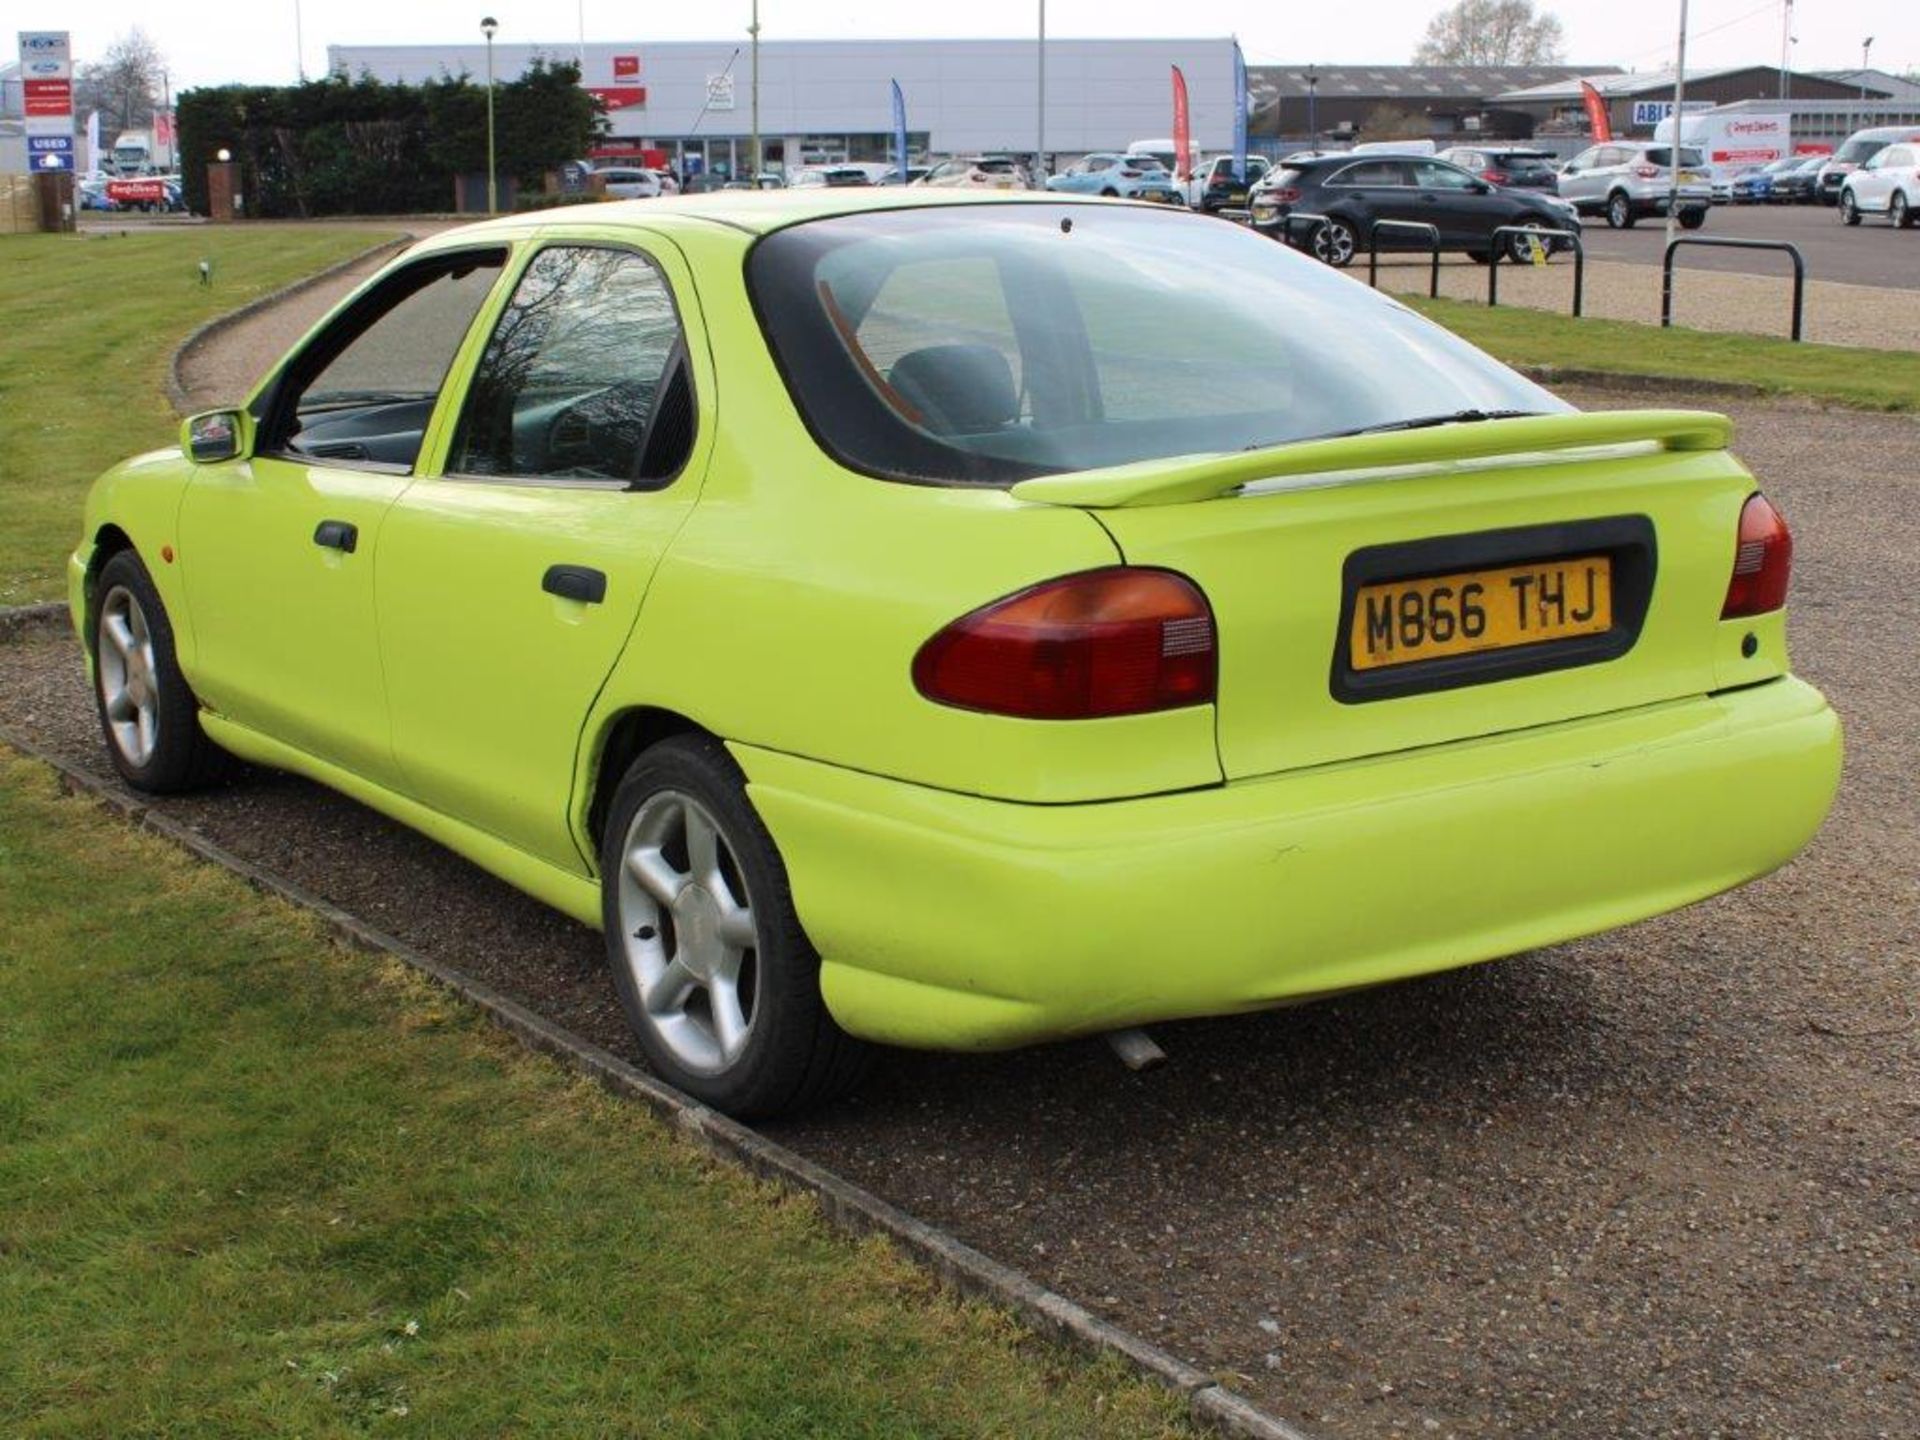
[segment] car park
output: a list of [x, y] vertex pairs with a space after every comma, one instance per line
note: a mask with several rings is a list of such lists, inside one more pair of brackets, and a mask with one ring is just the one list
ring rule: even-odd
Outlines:
[[1611, 142], [1591, 147], [1562, 165], [1558, 175], [1559, 195], [1574, 204], [1582, 214], [1603, 215], [1613, 229], [1631, 228], [1640, 218], [1666, 215], [1671, 204], [1682, 227], [1693, 230], [1704, 224], [1713, 196], [1712, 183], [1703, 152], [1691, 147], [1680, 147], [1678, 183], [1673, 172], [1673, 147], [1666, 144]]
[[1048, 179], [1045, 188], [1056, 193], [1088, 194], [1131, 199], [1147, 199], [1165, 203], [1178, 203], [1181, 197], [1171, 176], [1153, 158], [1113, 153], [1092, 153]]
[[1251, 155], [1246, 157], [1243, 172], [1236, 176], [1234, 156], [1222, 155], [1204, 161], [1182, 187], [1182, 197], [1191, 208], [1211, 213], [1224, 209], [1240, 209], [1247, 204], [1251, 189], [1266, 173], [1269, 163], [1262, 157]]
[[1838, 207], [1842, 221], [1849, 226], [1857, 226], [1866, 215], [1884, 215], [1896, 229], [1909, 228], [1920, 209], [1920, 141], [1892, 143], [1881, 149], [1843, 179]]
[[1821, 166], [1817, 182], [1818, 197], [1824, 204], [1838, 205], [1844, 179], [1865, 164], [1889, 144], [1920, 144], [1920, 126], [1900, 125], [1863, 129], [1850, 136]]
[[1438, 158], [1459, 166], [1491, 184], [1507, 188], [1535, 189], [1558, 193], [1558, 184], [1553, 155], [1549, 152], [1532, 149], [1482, 146], [1458, 146], [1440, 151]]
[[[1533, 242], [1526, 236], [1510, 235], [1496, 241], [1494, 230], [1520, 226], [1542, 233], [1548, 254], [1560, 246], [1550, 237], [1555, 232], [1578, 232], [1579, 220], [1570, 204], [1535, 190], [1501, 189], [1435, 157], [1384, 153], [1346, 154], [1282, 164], [1255, 186], [1250, 199], [1250, 222], [1260, 232], [1308, 250], [1331, 266], [1345, 267], [1369, 248], [1380, 220], [1436, 226], [1442, 250], [1464, 251], [1479, 261], [1488, 259], [1496, 244], [1504, 244], [1515, 258], [1532, 258]], [[1428, 238], [1421, 232], [1389, 226], [1379, 231], [1380, 250], [1427, 250]]]
[[[1784, 863], [1818, 828], [1839, 777], [1838, 723], [1817, 692], [1789, 674], [1783, 636], [1792, 541], [1712, 415], [1674, 410], [1585, 414], [1401, 305], [1230, 224], [1095, 200], [817, 187], [522, 214], [435, 235], [383, 269], [309, 334], [242, 403], [185, 420], [179, 448], [128, 460], [95, 483], [67, 573], [109, 757], [138, 790], [188, 789], [233, 756], [333, 785], [603, 932], [613, 983], [649, 1064], [670, 1083], [728, 1112], [762, 1115], [819, 1101], [856, 1079], [865, 1041], [978, 1050], [1267, 1006], [1464, 965], [1637, 920], [1722, 891]], [[1177, 964], [1163, 943], [1170, 895], [1178, 900]]]
[[1027, 189], [1026, 176], [1017, 161], [1005, 156], [978, 156], [974, 157], [955, 157], [934, 165], [926, 175], [914, 183], [915, 187], [1014, 191]]

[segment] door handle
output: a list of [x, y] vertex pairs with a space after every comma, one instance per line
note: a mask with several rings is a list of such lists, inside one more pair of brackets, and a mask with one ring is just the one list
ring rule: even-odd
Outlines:
[[558, 597], [588, 604], [597, 604], [604, 600], [607, 584], [606, 575], [600, 570], [583, 566], [556, 564], [547, 569], [542, 581], [543, 590]]
[[355, 552], [357, 545], [357, 527], [351, 523], [335, 520], [323, 520], [317, 525], [312, 538], [316, 545], [350, 554]]

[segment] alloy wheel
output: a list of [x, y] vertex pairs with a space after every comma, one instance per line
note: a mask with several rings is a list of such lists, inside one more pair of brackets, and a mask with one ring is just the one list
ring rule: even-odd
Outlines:
[[109, 735], [125, 761], [136, 768], [146, 766], [152, 758], [159, 738], [159, 692], [153, 639], [145, 612], [136, 596], [127, 587], [115, 585], [102, 600], [97, 633], [96, 660]]
[[1911, 216], [1909, 210], [1909, 203], [1904, 193], [1895, 193], [1889, 204], [1889, 216], [1891, 224], [1896, 228], [1908, 228], [1911, 223]]
[[1357, 247], [1357, 238], [1352, 230], [1343, 222], [1335, 220], [1326, 222], [1316, 227], [1312, 239], [1312, 251], [1316, 258], [1336, 268], [1342, 268], [1351, 262]]
[[697, 1074], [721, 1074], [739, 1061], [752, 1035], [756, 1017], [760, 943], [757, 923], [737, 855], [712, 813], [687, 794], [664, 790], [648, 797], [635, 812], [623, 845], [617, 904], [622, 954], [630, 970], [646, 1024], [678, 1062]]

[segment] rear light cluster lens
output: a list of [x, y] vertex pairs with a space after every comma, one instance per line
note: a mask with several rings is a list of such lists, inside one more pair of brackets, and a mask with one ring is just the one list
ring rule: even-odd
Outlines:
[[1291, 204], [1299, 202], [1302, 197], [1302, 192], [1299, 188], [1291, 187], [1282, 187], [1264, 191], [1262, 198], [1283, 204]]
[[1488, 169], [1481, 172], [1481, 178], [1493, 184], [1502, 185], [1508, 183], [1510, 178], [1509, 173], [1493, 169]]
[[1753, 616], [1781, 609], [1785, 604], [1790, 581], [1793, 545], [1789, 528], [1778, 510], [1761, 494], [1756, 493], [1748, 498], [1740, 516], [1734, 565], [1722, 613], [1723, 619]]
[[1641, 165], [1633, 167], [1632, 173], [1638, 178], [1647, 179], [1654, 178], [1661, 174], [1661, 167], [1650, 165]]
[[1046, 582], [981, 608], [947, 626], [923, 645], [913, 662], [913, 681], [922, 695], [938, 703], [995, 714], [1034, 719], [1079, 719], [1129, 715], [1210, 703], [1216, 696], [1217, 644], [1213, 618], [1205, 597], [1190, 580], [1168, 571], [1116, 566]]

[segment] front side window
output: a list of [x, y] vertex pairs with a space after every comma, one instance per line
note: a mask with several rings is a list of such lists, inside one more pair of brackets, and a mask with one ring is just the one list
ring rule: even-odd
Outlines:
[[491, 336], [468, 391], [446, 464], [449, 473], [480, 478], [590, 481], [641, 484], [671, 479], [691, 446], [691, 389], [678, 317], [665, 279], [649, 261], [631, 250], [561, 245], [541, 252], [529, 264]]
[[1564, 412], [1565, 404], [1399, 303], [1356, 286], [1323, 265], [1240, 227], [1154, 210], [1056, 203], [867, 212], [812, 221], [773, 232], [754, 245], [746, 272], [756, 310], [796, 406], [827, 453], [870, 475], [935, 483], [1006, 485], [1023, 478], [1181, 455], [1228, 452], [1468, 409]]
[[309, 460], [405, 471], [413, 465], [445, 377], [479, 309], [501, 274], [507, 251], [495, 248], [422, 259], [387, 277], [353, 304], [297, 355], [266, 396], [260, 451]]

